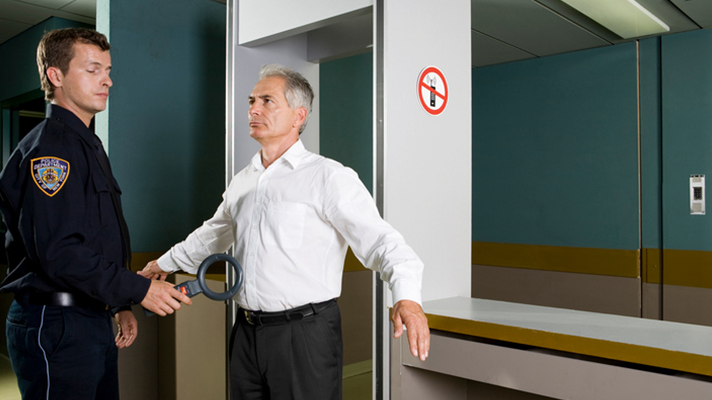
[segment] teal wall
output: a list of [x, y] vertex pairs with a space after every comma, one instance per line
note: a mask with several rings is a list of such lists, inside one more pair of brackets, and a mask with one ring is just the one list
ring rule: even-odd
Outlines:
[[[638, 48], [632, 43], [477, 69], [473, 70], [473, 241], [619, 249], [638, 249], [639, 236], [644, 248], [712, 251], [712, 224], [709, 216], [692, 216], [689, 212], [689, 176], [694, 173], [712, 177], [712, 64], [712, 30], [707, 29], [641, 40]], [[637, 136], [638, 132], [637, 63], [639, 67], [640, 99], [640, 167], [638, 163]]]
[[35, 26], [31, 27], [0, 45], [0, 105], [2, 109], [0, 113], [0, 131], [3, 135], [0, 139], [0, 155], [2, 166], [8, 160], [11, 152], [18, 141], [17, 120], [11, 123], [12, 119], [17, 118], [16, 111], [12, 111], [13, 107], [25, 102], [43, 98], [45, 93], [41, 91], [36, 60], [36, 49], [42, 37], [46, 32], [56, 29], [78, 26], [83, 27], [91, 27], [88, 25], [56, 17], [51, 17]]
[[367, 53], [320, 64], [320, 153], [325, 156], [334, 159], [355, 170], [368, 189], [372, 191], [373, 160], [372, 75], [372, 53]]
[[473, 194], [472, 241], [618, 249], [638, 249], [639, 238], [638, 205], [637, 59], [635, 42], [621, 45], [481, 68], [473, 70]]
[[662, 145], [662, 98], [660, 53], [660, 37], [640, 40], [640, 75], [641, 141], [641, 220], [642, 244], [643, 248], [658, 249], [662, 248], [662, 161], [661, 157]]
[[40, 40], [45, 33], [52, 30], [69, 27], [91, 27], [91, 26], [77, 22], [55, 17], [52, 17], [30, 28], [0, 45], [0, 102], [19, 96], [40, 88], [36, 58], [36, 51]]
[[111, 89], [109, 123], [109, 147], [112, 166], [123, 191], [124, 210], [131, 233], [133, 252], [153, 252], [164, 251], [184, 237], [213, 214], [220, 202], [225, 180], [224, 158], [225, 122], [225, 6], [212, 1], [179, 0], [163, 1], [110, 1], [110, 37], [112, 48], [112, 77], [114, 85]]
[[[708, 29], [661, 37], [662, 71], [662, 119], [663, 211], [663, 246], [667, 249], [712, 251], [712, 204], [709, 200], [712, 171], [712, 88], [712, 30]], [[707, 215], [702, 216], [689, 214], [689, 178], [690, 174], [706, 174]]]

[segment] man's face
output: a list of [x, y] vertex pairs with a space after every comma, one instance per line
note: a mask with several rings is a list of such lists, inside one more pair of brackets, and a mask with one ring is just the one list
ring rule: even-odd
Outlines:
[[71, 60], [66, 74], [61, 74], [61, 79], [55, 91], [55, 103], [73, 112], [87, 124], [95, 114], [105, 109], [110, 87], [113, 85], [109, 75], [111, 68], [111, 59], [109, 51], [102, 51], [98, 46], [82, 43], [74, 43], [74, 56]]
[[282, 77], [269, 77], [259, 81], [254, 88], [248, 99], [250, 106], [248, 114], [249, 120], [250, 136], [259, 141], [285, 137], [290, 134], [294, 133], [295, 122], [297, 117], [297, 111], [289, 107], [284, 91], [285, 81]]

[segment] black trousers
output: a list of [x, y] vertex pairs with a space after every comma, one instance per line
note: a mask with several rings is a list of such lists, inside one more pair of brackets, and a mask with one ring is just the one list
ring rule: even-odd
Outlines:
[[341, 318], [338, 306], [335, 301], [331, 306], [314, 315], [301, 320], [272, 325], [255, 326], [247, 322], [242, 311], [238, 309], [238, 318], [232, 333], [230, 355], [230, 371], [231, 399], [236, 400], [302, 400], [338, 400], [342, 398], [342, 385], [343, 351], [341, 329]]
[[8, 312], [6, 329], [8, 350], [13, 368], [23, 400], [47, 399], [100, 400], [118, 400], [118, 352], [114, 341], [111, 318], [108, 311], [92, 310], [75, 307], [48, 306], [21, 304], [14, 300]]

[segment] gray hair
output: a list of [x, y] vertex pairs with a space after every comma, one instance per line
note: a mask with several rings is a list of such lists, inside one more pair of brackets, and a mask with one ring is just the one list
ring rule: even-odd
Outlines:
[[259, 80], [272, 77], [282, 77], [285, 81], [285, 94], [289, 107], [293, 109], [303, 107], [308, 111], [305, 119], [299, 130], [299, 135], [303, 132], [306, 126], [312, 110], [312, 105], [314, 94], [310, 84], [307, 79], [297, 72], [287, 67], [277, 64], [270, 64], [262, 67], [259, 74]]

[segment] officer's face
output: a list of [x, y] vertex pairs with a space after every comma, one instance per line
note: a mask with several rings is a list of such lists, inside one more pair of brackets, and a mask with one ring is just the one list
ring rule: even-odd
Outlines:
[[289, 135], [298, 135], [299, 112], [289, 107], [287, 100], [284, 93], [285, 80], [280, 77], [268, 77], [258, 82], [249, 97], [249, 102], [250, 106], [248, 115], [249, 121], [250, 136], [262, 143], [267, 140], [274, 139], [283, 138]]
[[71, 111], [88, 125], [92, 117], [97, 113], [105, 109], [110, 87], [113, 85], [109, 75], [111, 68], [111, 59], [109, 51], [103, 51], [95, 45], [80, 43], [75, 43], [74, 48], [74, 56], [70, 62], [68, 72], [64, 75], [57, 68], [59, 80], [55, 84], [56, 88], [54, 103]]

